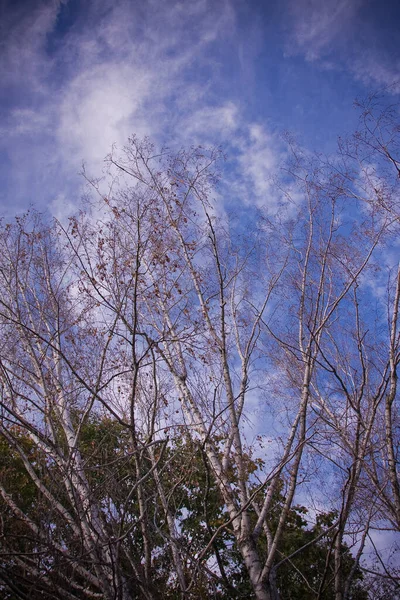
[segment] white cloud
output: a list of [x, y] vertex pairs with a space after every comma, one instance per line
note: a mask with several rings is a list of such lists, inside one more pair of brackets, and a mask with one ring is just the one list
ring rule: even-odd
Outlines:
[[79, 74], [65, 90], [59, 113], [59, 124], [57, 135], [63, 155], [72, 162], [84, 159], [90, 162], [101, 161], [114, 143], [123, 144], [131, 132], [130, 126], [134, 125], [138, 134], [151, 133], [151, 119], [144, 124], [139, 122], [133, 123], [135, 115], [139, 110], [150, 90], [151, 76], [140, 70], [123, 65], [108, 63]]
[[241, 115], [238, 107], [233, 101], [229, 101], [217, 106], [210, 106], [200, 107], [187, 114], [183, 120], [182, 133], [182, 141], [190, 144], [205, 143], [212, 144], [217, 140], [224, 141], [235, 132], [236, 132], [241, 123]]
[[289, 0], [290, 27], [287, 28], [286, 52], [288, 56], [299, 54], [304, 56], [307, 61], [316, 61], [321, 68], [328, 70], [337, 69], [345, 69], [357, 80], [368, 86], [392, 86], [391, 93], [398, 93], [400, 89], [400, 57], [396, 60], [392, 54], [385, 49], [385, 40], [379, 29], [370, 21], [371, 17], [364, 17], [364, 12], [368, 8], [365, 0]]
[[[213, 79], [219, 75], [209, 50], [214, 41], [231, 36], [234, 29], [234, 15], [229, 1], [219, 3], [216, 8], [209, 0], [196, 0], [190, 3], [151, 1], [142, 5], [122, 0], [113, 3], [108, 0], [86, 3], [74, 22], [69, 12], [68, 30], [56, 35], [56, 43], [49, 56], [48, 44], [54, 33], [61, 4], [57, 2], [50, 4], [39, 0], [23, 11], [9, 11], [7, 26], [11, 33], [2, 37], [4, 50], [0, 65], [3, 81], [8, 77], [23, 103], [7, 115], [0, 143], [8, 158], [8, 185], [16, 201], [26, 205], [31, 201], [51, 204], [58, 193], [70, 195], [79, 191], [76, 175], [83, 159], [90, 164], [92, 175], [100, 174], [104, 157], [115, 142], [121, 147], [133, 132], [141, 137], [148, 135], [169, 143], [188, 143], [190, 127], [192, 136], [201, 136], [200, 127], [213, 121], [214, 135], [221, 135], [234, 126], [235, 108], [233, 104], [220, 102], [212, 95]], [[201, 69], [209, 75], [204, 85], [196, 80]]]
[[385, 88], [390, 92], [394, 94], [400, 93], [400, 59], [393, 64], [388, 64], [383, 57], [374, 54], [373, 51], [368, 51], [362, 56], [355, 58], [350, 66], [351, 70], [356, 78], [362, 82], [367, 86], [373, 85]]
[[31, 92], [42, 91], [43, 77], [47, 74], [51, 61], [44, 55], [44, 48], [47, 34], [52, 30], [55, 24], [60, 2], [45, 3], [44, 2], [32, 4], [27, 11], [24, 3], [14, 4], [11, 10], [9, 6], [1, 11], [1, 31], [0, 75], [3, 85], [12, 85], [19, 83], [30, 87]]
[[49, 115], [40, 111], [29, 108], [17, 108], [11, 112], [9, 124], [8, 128], [4, 127], [0, 130], [3, 134], [7, 131], [7, 135], [15, 136], [32, 135], [42, 132], [48, 129], [49, 125]]
[[74, 212], [76, 208], [73, 202], [72, 202], [64, 194], [58, 194], [54, 199], [54, 200], [50, 202], [48, 207], [51, 214], [60, 222], [66, 226], [68, 219]]
[[253, 123], [246, 128], [245, 134], [238, 139], [236, 145], [239, 152], [237, 157], [238, 167], [238, 172], [241, 176], [238, 183], [236, 193], [240, 196], [242, 201], [274, 211], [280, 198], [272, 179], [277, 173], [285, 151], [279, 138], [268, 131], [264, 125]]
[[364, 0], [326, 0], [322, 2], [318, 0], [289, 0], [289, 10], [292, 17], [292, 28], [290, 32], [287, 50], [289, 54], [300, 52], [305, 55], [307, 60], [316, 60], [331, 50], [331, 45], [341, 38], [353, 27], [355, 18]]

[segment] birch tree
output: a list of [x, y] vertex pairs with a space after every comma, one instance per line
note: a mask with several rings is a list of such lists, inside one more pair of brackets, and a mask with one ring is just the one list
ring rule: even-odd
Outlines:
[[[296, 192], [292, 200], [288, 191], [277, 212], [250, 207], [242, 222], [215, 200], [221, 166], [221, 152], [199, 148], [173, 153], [132, 137], [123, 152], [108, 156], [108, 182], [86, 178], [93, 194], [67, 223], [50, 222], [34, 213], [2, 227], [0, 239], [1, 437], [4, 448], [1, 493], [6, 529], [3, 559], [12, 565], [15, 582], [1, 569], [3, 584], [19, 598], [32, 596], [31, 579], [43, 597], [120, 599], [178, 597], [240, 597], [241, 591], [232, 585], [226, 544], [231, 544], [251, 587], [245, 592], [258, 600], [286, 598], [282, 573], [291, 568], [307, 587], [310, 598], [344, 600], [354, 596], [364, 550], [374, 528], [383, 523], [397, 529], [399, 520], [397, 369], [399, 358], [398, 316], [400, 293], [398, 273], [387, 278], [383, 263], [397, 231], [396, 178], [388, 186], [388, 173], [366, 165], [360, 149], [368, 147], [394, 169], [398, 167], [392, 145], [377, 137], [376, 128], [352, 145], [342, 143], [340, 159], [332, 163], [304, 158], [297, 149], [284, 175]], [[302, 548], [284, 543], [299, 501], [310, 509], [309, 535]], [[324, 544], [325, 568], [314, 578], [297, 566], [299, 557]], [[203, 520], [197, 537], [187, 523], [188, 515], [201, 500]], [[27, 492], [19, 495], [9, 473], [18, 472]], [[249, 420], [258, 418], [258, 441], [249, 438]], [[20, 525], [14, 538], [8, 529], [12, 518]], [[331, 480], [330, 494], [323, 496], [322, 482]], [[349, 540], [355, 540], [354, 558], [349, 561]], [[210, 519], [211, 502], [218, 507], [218, 518]], [[369, 311], [372, 300], [377, 306], [375, 318]]]

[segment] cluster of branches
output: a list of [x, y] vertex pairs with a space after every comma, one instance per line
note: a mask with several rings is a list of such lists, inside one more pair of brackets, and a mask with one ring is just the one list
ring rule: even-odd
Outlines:
[[[132, 138], [121, 157], [109, 156], [110, 184], [106, 194], [102, 182], [90, 181], [97, 195], [67, 225], [30, 213], [0, 230], [0, 359], [1, 527], [0, 578], [3, 596], [11, 600], [31, 598], [103, 599], [218, 598], [361, 600], [367, 598], [369, 584], [375, 596], [399, 593], [397, 572], [377, 550], [377, 535], [393, 536], [400, 527], [399, 440], [398, 392], [400, 275], [393, 253], [399, 231], [399, 150], [394, 109], [376, 113], [372, 104], [364, 108], [362, 127], [350, 141], [342, 141], [335, 161], [311, 160], [294, 147], [279, 208], [274, 215], [247, 207], [222, 214], [213, 200], [220, 153], [199, 148], [172, 154]], [[377, 565], [362, 562], [365, 552], [375, 548]], [[258, 420], [258, 438], [252, 438], [250, 420]]]

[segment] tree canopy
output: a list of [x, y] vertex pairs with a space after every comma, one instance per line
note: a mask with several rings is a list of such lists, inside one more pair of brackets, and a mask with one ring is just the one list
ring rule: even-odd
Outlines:
[[277, 199], [264, 207], [234, 205], [224, 210], [215, 196], [226, 192], [219, 149], [194, 148], [173, 153], [132, 137], [122, 153], [108, 156], [108, 179], [87, 180], [92, 193], [66, 223], [32, 212], [0, 227], [0, 494], [1, 526], [0, 585], [5, 599], [131, 600], [219, 598], [351, 600], [392, 597], [399, 592], [399, 572], [375, 544], [377, 533], [395, 537], [400, 525], [398, 374], [400, 278], [397, 255], [399, 228], [399, 158], [397, 111], [379, 110], [372, 102], [364, 107], [359, 130], [352, 138], [340, 142], [338, 154], [330, 160], [306, 155], [288, 139], [291, 155], [276, 186]]

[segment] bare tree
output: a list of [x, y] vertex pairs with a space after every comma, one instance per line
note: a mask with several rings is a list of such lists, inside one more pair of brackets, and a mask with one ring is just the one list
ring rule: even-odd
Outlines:
[[[74, 598], [160, 598], [170, 592], [189, 599], [205, 593], [238, 595], [227, 574], [232, 565], [221, 555], [222, 536], [231, 535], [256, 599], [277, 600], [285, 591], [277, 583], [278, 570], [312, 545], [330, 542], [324, 572], [313, 581], [301, 573], [311, 597], [322, 600], [333, 588], [335, 600], [350, 598], [369, 535], [382, 522], [399, 527], [397, 368], [399, 357], [398, 311], [400, 298], [399, 277], [387, 280], [386, 300], [369, 286], [372, 279], [382, 285], [387, 247], [398, 227], [394, 186], [384, 171], [357, 178], [354, 165], [363, 144], [396, 168], [396, 161], [387, 144], [374, 143], [366, 133], [355, 154], [343, 142], [341, 159], [332, 164], [304, 159], [297, 150], [287, 173], [296, 189], [296, 202], [288, 195], [277, 214], [258, 213], [250, 207], [243, 223], [223, 214], [213, 197], [221, 157], [218, 151], [199, 148], [173, 154], [132, 138], [120, 156], [109, 155], [109, 186], [86, 177], [96, 196], [68, 224], [48, 223], [35, 213], [2, 228], [0, 240], [1, 433], [5, 459], [1, 489], [5, 524], [11, 517], [21, 525], [16, 536], [4, 529], [4, 557], [12, 556], [14, 584], [1, 568], [2, 581], [20, 598], [33, 597], [28, 578], [34, 579], [37, 593]], [[325, 513], [333, 515], [326, 530], [315, 528], [315, 538], [286, 555], [282, 552], [284, 538], [298, 500], [321, 504], [315, 512], [316, 524]], [[263, 451], [256, 474], [249, 457], [256, 452], [246, 434], [248, 411], [256, 396], [265, 434], [275, 439], [272, 451]], [[192, 491], [201, 473], [205, 487], [202, 497], [204, 532], [201, 542], [184, 538], [182, 530]], [[208, 500], [212, 493], [220, 499], [220, 521], [212, 522]], [[18, 472], [27, 488], [26, 496], [17, 494], [10, 474]], [[335, 478], [330, 499], [319, 494], [319, 482]], [[374, 179], [375, 198], [363, 198], [360, 189]], [[354, 558], [349, 569], [348, 540], [355, 540]], [[376, 299], [376, 318], [370, 314], [371, 297]], [[386, 301], [388, 327], [381, 324]], [[196, 464], [187, 453], [196, 450]]]

